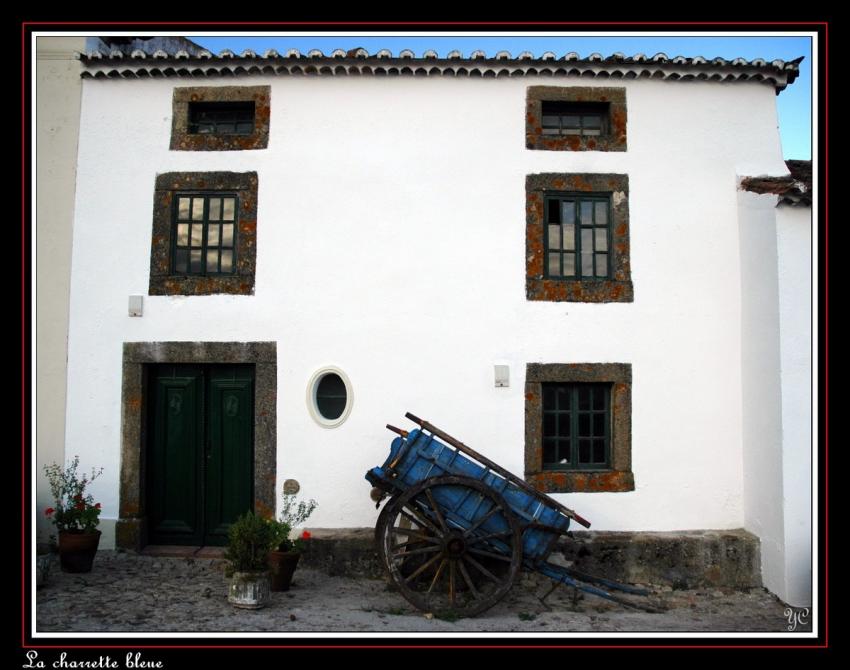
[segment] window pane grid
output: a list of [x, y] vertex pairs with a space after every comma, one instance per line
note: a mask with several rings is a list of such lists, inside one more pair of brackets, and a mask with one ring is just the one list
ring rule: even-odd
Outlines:
[[577, 196], [553, 196], [545, 199], [546, 230], [544, 235], [545, 251], [545, 274], [547, 278], [603, 279], [609, 278], [610, 258], [610, 218], [608, 198]]
[[247, 103], [189, 103], [189, 116], [188, 133], [193, 134], [251, 134], [254, 130], [255, 107], [253, 102]]
[[177, 194], [174, 212], [173, 239], [173, 272], [177, 274], [198, 275], [210, 275], [233, 274], [235, 267], [235, 228], [238, 203], [235, 195], [218, 193], [214, 195], [194, 194]]
[[599, 469], [609, 467], [610, 421], [610, 386], [603, 384], [578, 384], [544, 383], [542, 387], [543, 395], [543, 469]]

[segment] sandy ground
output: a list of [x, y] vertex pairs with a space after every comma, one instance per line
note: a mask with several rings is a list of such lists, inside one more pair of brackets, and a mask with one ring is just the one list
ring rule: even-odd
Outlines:
[[[190, 632], [359, 633], [364, 632], [491, 633], [530, 632], [547, 635], [567, 632], [658, 631], [683, 632], [787, 632], [786, 606], [766, 590], [676, 590], [657, 586], [652, 601], [664, 610], [660, 614], [631, 610], [589, 594], [575, 599], [573, 591], [560, 586], [541, 603], [552, 582], [525, 573], [508, 594], [490, 610], [472, 619], [444, 620], [421, 612], [405, 601], [388, 581], [332, 577], [314, 570], [299, 568], [291, 591], [273, 594], [270, 606], [256, 611], [236, 610], [226, 600], [227, 582], [221, 561], [156, 558], [113, 552], [99, 552], [92, 573], [77, 575], [60, 572], [57, 559], [53, 557], [48, 582], [36, 592], [37, 632]], [[811, 630], [811, 624], [797, 627], [797, 633]]]

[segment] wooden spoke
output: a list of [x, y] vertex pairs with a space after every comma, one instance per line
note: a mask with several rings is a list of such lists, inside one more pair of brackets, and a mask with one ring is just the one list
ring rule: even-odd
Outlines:
[[435, 546], [431, 546], [418, 549], [400, 552], [392, 555], [392, 558], [408, 557], [410, 556], [441, 551], [440, 547]]
[[500, 554], [495, 553], [477, 549], [469, 549], [469, 552], [478, 555], [483, 556], [497, 560], [504, 561], [510, 563], [511, 561], [511, 557]]
[[498, 582], [500, 580], [483, 566], [469, 555], [468, 554], [465, 558], [469, 563], [484, 575], [494, 582]]
[[462, 576], [467, 586], [476, 598], [480, 598], [482, 596], [476, 588], [470, 576], [466, 567], [463, 559], [458, 562], [458, 566]]
[[495, 514], [499, 511], [497, 507], [493, 507], [482, 517], [475, 522], [471, 527], [464, 531], [464, 536], [468, 536], [475, 530], [484, 523]]
[[448, 532], [448, 528], [437, 503], [436, 502], [430, 489], [426, 489], [425, 492], [430, 504], [431, 508], [434, 512], [436, 517], [443, 532]]
[[473, 536], [468, 542], [469, 545], [481, 543], [480, 542], [496, 538], [507, 538], [512, 535], [511, 531], [504, 531], [506, 532], [493, 533], [481, 536]]
[[421, 566], [414, 572], [404, 580], [406, 583], [409, 582], [418, 576], [430, 567], [436, 561], [441, 558], [440, 554], [432, 558], [427, 562]]
[[443, 559], [438, 567], [426, 593], [429, 594], [431, 593], [440, 576], [447, 561], [446, 559]]

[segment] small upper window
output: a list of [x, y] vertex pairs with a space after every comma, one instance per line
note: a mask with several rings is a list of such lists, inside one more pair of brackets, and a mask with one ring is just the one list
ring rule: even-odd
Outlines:
[[576, 103], [560, 101], [542, 101], [542, 131], [544, 135], [564, 135], [593, 136], [608, 135], [609, 103]]
[[188, 133], [193, 134], [215, 134], [224, 135], [229, 134], [248, 135], [254, 132], [255, 104], [252, 100], [248, 102], [189, 102], [189, 118]]
[[526, 148], [534, 150], [563, 151], [626, 151], [627, 114], [625, 88], [620, 87], [558, 86], [531, 86], [527, 88], [526, 107]]

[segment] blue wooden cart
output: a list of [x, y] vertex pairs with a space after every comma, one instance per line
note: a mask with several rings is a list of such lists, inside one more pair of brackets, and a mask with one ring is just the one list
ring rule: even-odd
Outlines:
[[386, 427], [400, 435], [393, 440], [387, 461], [365, 474], [377, 503], [389, 497], [377, 520], [376, 539], [383, 562], [404, 598], [424, 612], [453, 612], [461, 616], [473, 616], [491, 607], [509, 591], [521, 569], [540, 572], [555, 581], [633, 607], [635, 603], [611, 594], [611, 590], [646, 596], [645, 590], [590, 576], [547, 561], [560, 536], [567, 534], [571, 520], [589, 528], [588, 521], [433, 425], [409, 413], [405, 415], [421, 427], [408, 432], [390, 425]]

